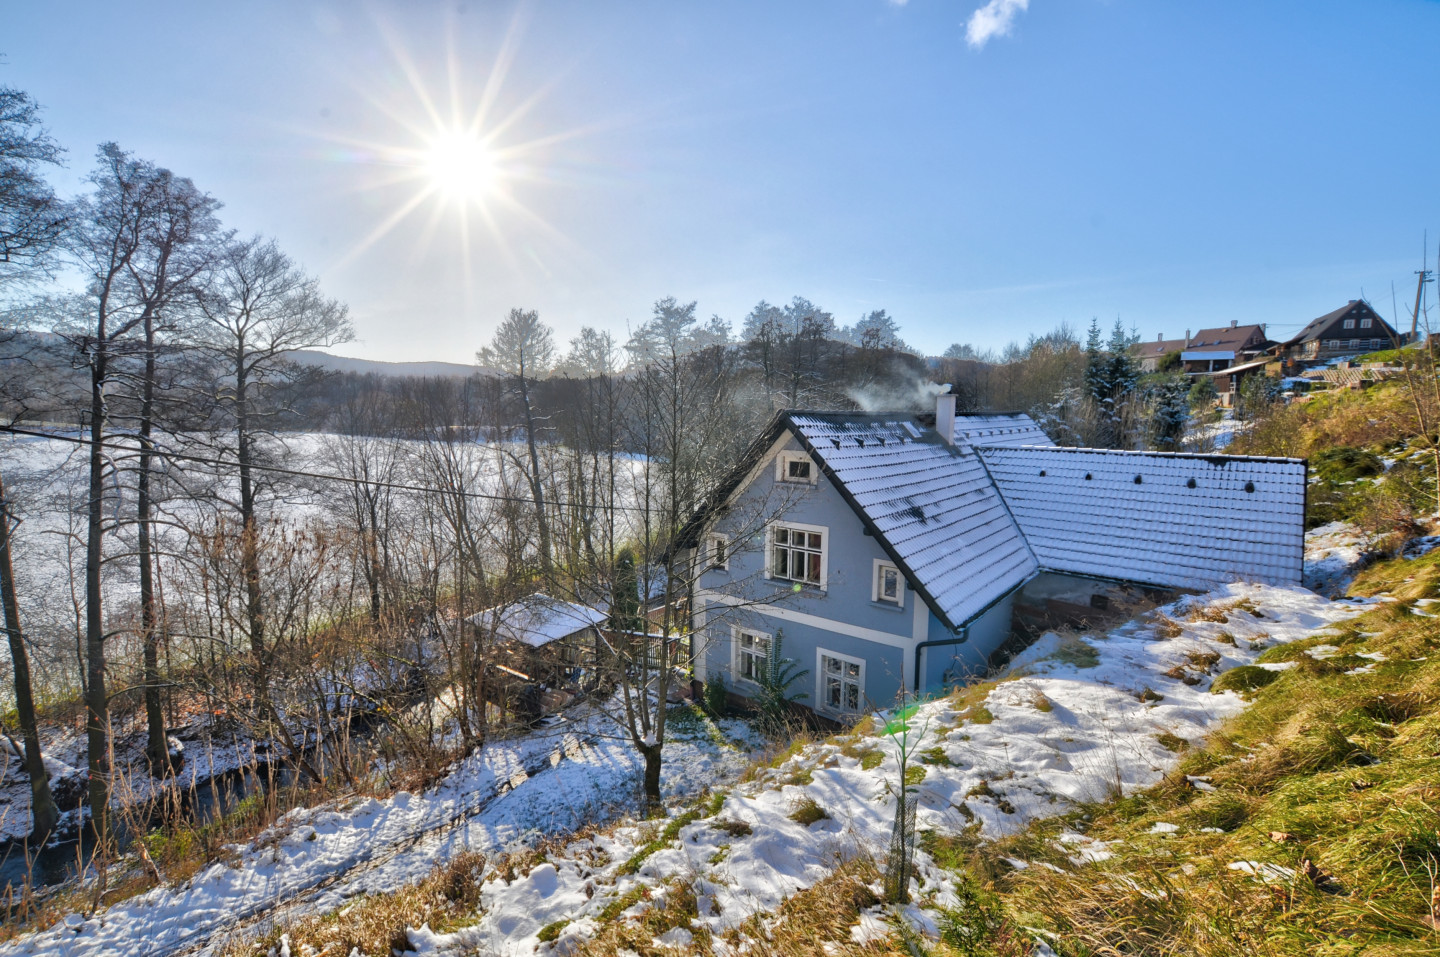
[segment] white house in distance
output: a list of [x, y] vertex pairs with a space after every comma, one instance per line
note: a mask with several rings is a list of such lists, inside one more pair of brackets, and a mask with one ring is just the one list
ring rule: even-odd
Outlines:
[[1057, 598], [1080, 605], [1117, 582], [1167, 589], [1202, 589], [1233, 580], [1299, 584], [1302, 574], [1306, 463], [1298, 459], [1056, 448], [1026, 414], [956, 416], [954, 396], [941, 395], [934, 420], [909, 413], [779, 412], [711, 502], [686, 526], [680, 542], [701, 565], [692, 593], [697, 678], [723, 677], [732, 693], [748, 696], [777, 636], [783, 634], [783, 653], [810, 674], [790, 689], [817, 712], [836, 719], [893, 703], [902, 689], [930, 694], [984, 671], [992, 655], [1010, 638], [1013, 605]]

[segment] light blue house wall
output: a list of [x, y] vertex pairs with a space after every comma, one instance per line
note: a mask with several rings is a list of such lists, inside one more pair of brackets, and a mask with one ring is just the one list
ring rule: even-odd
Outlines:
[[[1006, 598], [979, 616], [961, 636], [949, 631], [907, 583], [901, 606], [872, 600], [876, 560], [889, 561], [884, 551], [837, 489], [817, 470], [813, 486], [776, 481], [775, 457], [781, 452], [803, 452], [795, 437], [785, 433], [710, 530], [728, 536], [728, 569], [708, 569], [698, 576], [695, 596], [697, 677], [708, 680], [721, 673], [732, 691], [743, 696], [755, 690], [733, 672], [736, 628], [766, 635], [783, 634], [783, 655], [810, 672], [790, 689], [807, 696], [798, 700], [827, 715], [820, 684], [821, 653], [864, 661], [862, 711], [893, 705], [902, 687], [915, 691], [918, 646], [927, 641], [966, 641], [918, 649], [921, 691], [933, 693], [985, 670], [986, 659], [1010, 634], [1010, 600]], [[766, 577], [767, 526], [775, 521], [824, 529], [826, 552], [823, 588], [800, 587]]]
[[[986, 673], [990, 656], [1003, 645], [1011, 633], [1014, 593], [1007, 595], [964, 627], [964, 642], [952, 645], [937, 645], [921, 649], [922, 687], [932, 690], [965, 683]], [[932, 615], [931, 635], [933, 640], [944, 640], [944, 626]]]

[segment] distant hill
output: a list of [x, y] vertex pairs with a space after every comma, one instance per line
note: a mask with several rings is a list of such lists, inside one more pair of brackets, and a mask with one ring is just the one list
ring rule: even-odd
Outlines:
[[318, 350], [295, 350], [288, 355], [293, 361], [330, 371], [400, 377], [408, 376], [425, 377], [466, 377], [478, 373], [493, 374], [492, 370], [482, 368], [475, 365], [437, 361], [395, 362], [335, 356]]

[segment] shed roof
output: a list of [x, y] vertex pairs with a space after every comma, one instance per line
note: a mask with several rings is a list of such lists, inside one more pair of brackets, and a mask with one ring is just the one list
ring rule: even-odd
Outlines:
[[953, 629], [977, 614], [1037, 569], [1036, 561], [976, 454], [953, 448], [909, 414], [869, 415], [846, 413], [792, 412], [787, 415], [792, 430], [864, 521], [940, 619]]
[[485, 627], [493, 627], [497, 638], [517, 641], [538, 648], [604, 622], [607, 617], [606, 613], [590, 606], [553, 597], [543, 593], [535, 593], [510, 603], [481, 611], [467, 618], [467, 622]]
[[1234, 579], [1298, 584], [1302, 572], [1306, 468], [1304, 460], [1058, 448], [985, 448], [978, 451], [1041, 566], [1051, 570], [1178, 587], [1204, 588]]

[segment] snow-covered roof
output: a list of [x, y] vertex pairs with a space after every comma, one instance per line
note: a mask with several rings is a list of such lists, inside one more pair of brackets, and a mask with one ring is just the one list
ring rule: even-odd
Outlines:
[[511, 603], [482, 611], [467, 618], [468, 622], [488, 628], [493, 627], [497, 637], [521, 642], [538, 648], [605, 621], [606, 613], [589, 606], [552, 597], [543, 593], [536, 593]]
[[1300, 582], [1303, 562], [1306, 467], [1303, 460], [1236, 456], [1133, 452], [1060, 448], [985, 448], [978, 451], [1041, 566], [1047, 569], [1178, 587], [1200, 588], [1223, 582], [1241, 580], [1279, 584]]
[[789, 427], [820, 462], [825, 471], [940, 618], [953, 627], [964, 623], [1036, 570], [1036, 562], [978, 457], [950, 446], [911, 416], [849, 413], [788, 412]]
[[1050, 446], [1054, 444], [1027, 413], [990, 413], [990, 414], [955, 415], [954, 434], [955, 444], [961, 446], [1013, 447], [1018, 446]]

